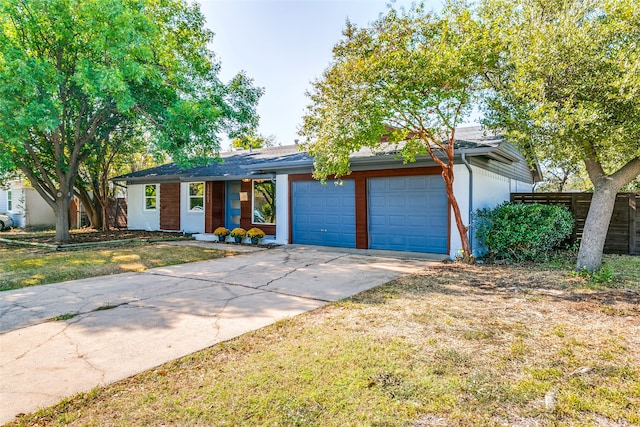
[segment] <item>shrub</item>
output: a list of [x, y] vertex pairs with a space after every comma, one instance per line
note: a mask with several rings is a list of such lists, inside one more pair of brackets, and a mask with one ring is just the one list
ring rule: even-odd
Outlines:
[[227, 228], [223, 227], [219, 227], [214, 230], [213, 234], [217, 236], [221, 240], [230, 234], [230, 232]]
[[252, 228], [247, 231], [247, 237], [251, 239], [257, 238], [260, 239], [265, 237], [265, 232], [258, 228]]
[[563, 206], [535, 204], [523, 204], [506, 202], [492, 209], [488, 208], [477, 210], [475, 219], [476, 235], [487, 249], [487, 255], [497, 259], [505, 259], [515, 261], [540, 260], [546, 257], [548, 251], [560, 245], [571, 234], [574, 224], [574, 220], [570, 212]]
[[246, 235], [246, 230], [242, 229], [244, 228], [234, 228], [230, 233], [231, 237], [238, 238], [244, 238]]

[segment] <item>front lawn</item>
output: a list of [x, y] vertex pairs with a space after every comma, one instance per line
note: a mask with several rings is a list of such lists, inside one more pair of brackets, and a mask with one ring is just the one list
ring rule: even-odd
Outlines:
[[71, 280], [125, 272], [138, 272], [151, 268], [217, 258], [225, 256], [227, 252], [208, 248], [192, 246], [178, 246], [160, 243], [132, 242], [125, 245], [113, 245], [59, 252], [41, 248], [9, 245], [0, 242], [0, 291]]
[[[640, 287], [634, 276], [622, 274], [614, 289], [594, 290], [587, 278], [556, 268], [505, 266], [470, 266], [455, 264], [434, 267], [315, 311], [256, 331], [108, 386], [67, 399], [59, 405], [22, 418], [12, 425], [145, 425], [394, 426], [455, 426], [640, 425]], [[639, 258], [625, 257], [624, 265], [637, 263]]]

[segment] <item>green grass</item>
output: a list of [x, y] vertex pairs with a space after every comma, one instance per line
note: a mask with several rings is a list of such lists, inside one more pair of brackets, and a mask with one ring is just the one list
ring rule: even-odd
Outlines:
[[[640, 344], [637, 339], [639, 315], [634, 302], [625, 300], [623, 290], [617, 303], [608, 289], [606, 302], [600, 302], [597, 290], [571, 291], [586, 279], [569, 276], [566, 271], [510, 267], [443, 265], [395, 281], [359, 295], [236, 338], [111, 385], [69, 398], [56, 406], [19, 419], [14, 425], [88, 425], [374, 426], [451, 425], [460, 426], [531, 425], [551, 426], [640, 424]], [[547, 396], [555, 397], [552, 407], [544, 404]]]
[[217, 258], [227, 255], [224, 251], [193, 246], [177, 246], [159, 243], [152, 244], [144, 243], [132, 243], [125, 245], [60, 252], [9, 245], [0, 243], [0, 291], [15, 289], [70, 280], [127, 272], [139, 272], [151, 268]]
[[601, 268], [597, 271], [593, 272], [574, 272], [577, 252], [573, 251], [558, 251], [550, 256], [550, 259], [545, 263], [539, 263], [533, 267], [538, 269], [563, 270], [568, 272], [575, 277], [580, 277], [586, 280], [579, 282], [581, 286], [592, 289], [601, 290], [609, 288], [617, 288], [640, 289], [640, 256], [635, 256], [612, 254], [604, 254]]

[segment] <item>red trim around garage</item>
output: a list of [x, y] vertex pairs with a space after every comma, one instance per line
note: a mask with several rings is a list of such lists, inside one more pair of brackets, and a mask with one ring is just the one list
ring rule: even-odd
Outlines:
[[[368, 225], [367, 221], [368, 215], [367, 184], [367, 178], [405, 176], [440, 175], [442, 171], [440, 167], [429, 166], [431, 167], [417, 167], [397, 169], [372, 170], [364, 171], [355, 171], [348, 175], [343, 177], [343, 179], [353, 179], [355, 182], [356, 248], [361, 249], [366, 249], [369, 247], [368, 234]], [[289, 186], [289, 243], [292, 243], [293, 202], [292, 198], [293, 186], [293, 182], [298, 181], [308, 181], [313, 179], [312, 174], [292, 174], [288, 176]], [[447, 250], [450, 253], [451, 214], [451, 210], [449, 205], [448, 215]], [[327, 179], [334, 179], [332, 176]]]
[[368, 203], [367, 180], [364, 176], [355, 177], [355, 208], [356, 216], [355, 220], [356, 232], [356, 248], [361, 249], [368, 249], [368, 214]]

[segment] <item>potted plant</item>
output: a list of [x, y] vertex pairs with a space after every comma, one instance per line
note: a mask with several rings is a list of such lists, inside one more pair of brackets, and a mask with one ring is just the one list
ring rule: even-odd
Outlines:
[[221, 242], [225, 242], [226, 238], [230, 233], [230, 232], [227, 228], [223, 227], [219, 227], [214, 230], [213, 234], [218, 237], [218, 241]]
[[243, 239], [246, 235], [246, 230], [242, 229], [244, 228], [235, 228], [230, 232], [230, 236], [234, 238], [236, 243], [241, 243]]
[[265, 237], [265, 233], [260, 229], [255, 227], [250, 229], [247, 233], [247, 237], [251, 239], [251, 243], [254, 244], [258, 244], [261, 239]]

